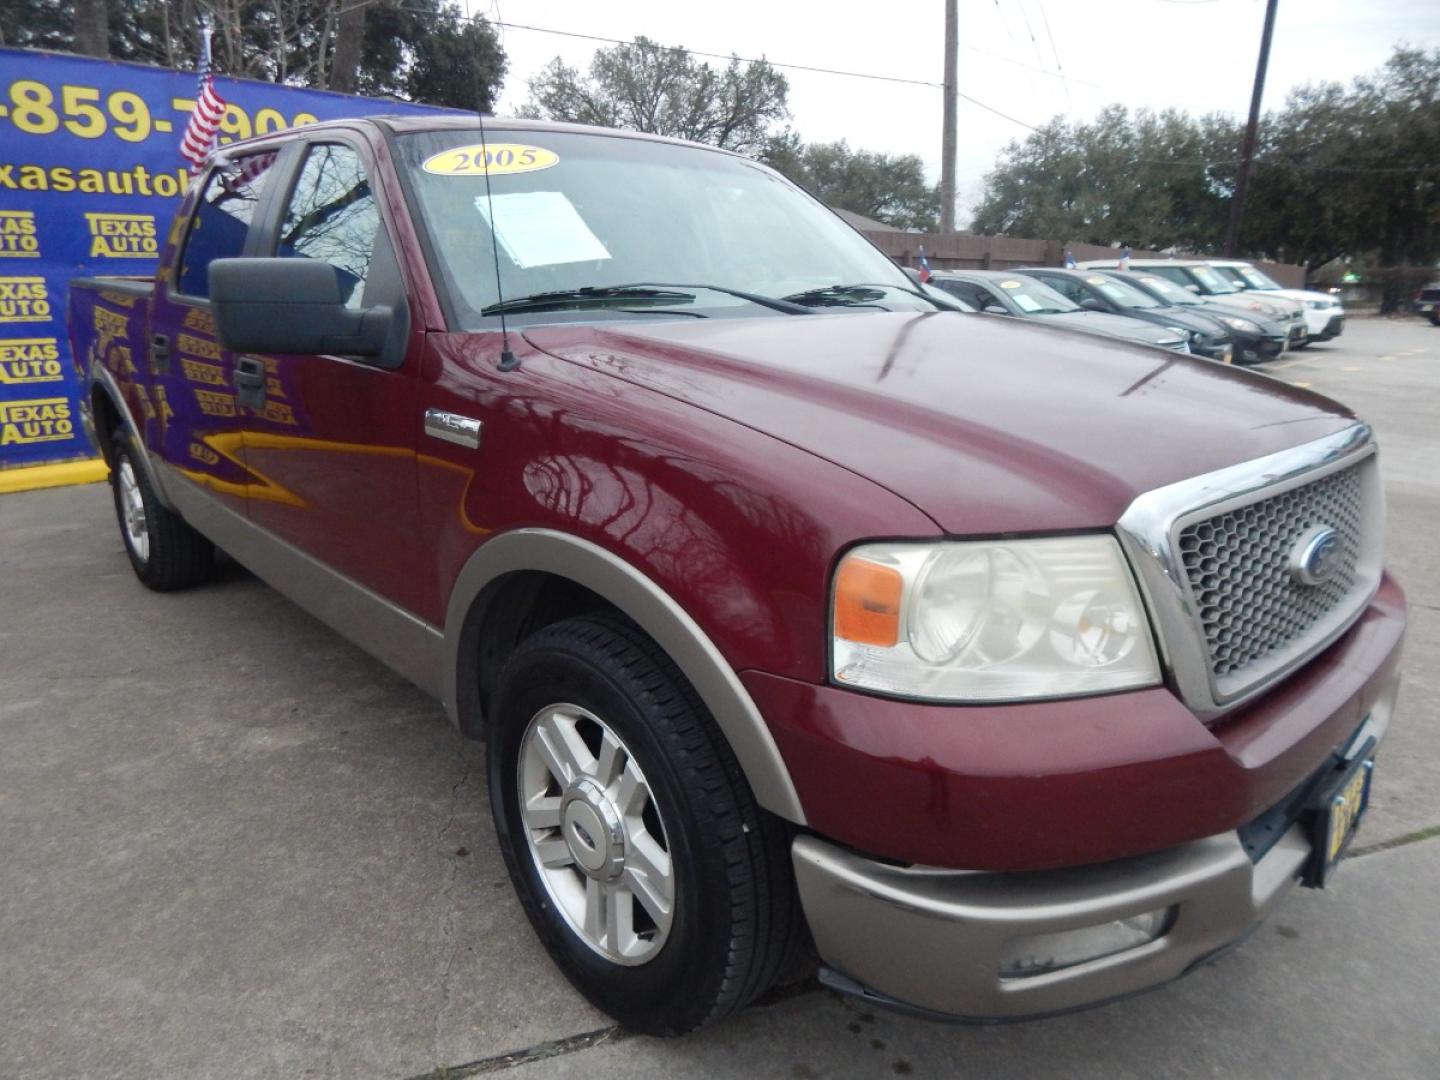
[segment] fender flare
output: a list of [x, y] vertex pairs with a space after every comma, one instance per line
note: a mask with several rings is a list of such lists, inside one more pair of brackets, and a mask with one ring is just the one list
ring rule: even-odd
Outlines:
[[521, 528], [495, 537], [484, 543], [466, 562], [451, 592], [446, 614], [442, 696], [453, 723], [459, 724], [462, 633], [474, 603], [488, 585], [507, 574], [524, 571], [543, 572], [575, 582], [604, 598], [660, 644], [697, 692], [725, 736], [758, 802], [766, 809], [801, 826], [806, 820], [794, 784], [769, 728], [739, 678], [705, 632], [673, 598], [635, 567], [599, 545], [565, 533], [541, 528]]
[[[151, 488], [163, 506], [174, 512], [176, 508], [165, 487], [127, 405], [112, 373], [97, 359], [91, 361], [89, 373], [89, 388], [98, 387], [109, 399], [122, 424], [130, 434], [137, 451], [134, 456], [145, 474]], [[92, 408], [91, 397], [87, 391], [82, 407], [82, 415], [87, 416], [86, 425], [95, 447], [108, 462], [109, 448], [104, 446], [95, 427], [96, 419], [89, 414]]]

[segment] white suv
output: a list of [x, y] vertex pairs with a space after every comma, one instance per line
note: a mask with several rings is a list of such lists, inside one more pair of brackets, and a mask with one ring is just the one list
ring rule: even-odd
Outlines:
[[1340, 301], [1328, 293], [1301, 289], [1286, 289], [1248, 262], [1233, 260], [1211, 260], [1208, 264], [1242, 290], [1260, 292], [1267, 295], [1287, 297], [1302, 304], [1310, 341], [1326, 341], [1338, 336], [1343, 332], [1345, 313]]

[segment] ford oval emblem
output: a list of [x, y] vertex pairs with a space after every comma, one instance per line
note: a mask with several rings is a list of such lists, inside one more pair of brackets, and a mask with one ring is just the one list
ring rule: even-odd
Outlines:
[[1300, 583], [1311, 586], [1320, 585], [1334, 576], [1340, 570], [1344, 549], [1341, 536], [1335, 529], [1327, 526], [1317, 526], [1304, 533], [1292, 548], [1289, 561], [1291, 574]]

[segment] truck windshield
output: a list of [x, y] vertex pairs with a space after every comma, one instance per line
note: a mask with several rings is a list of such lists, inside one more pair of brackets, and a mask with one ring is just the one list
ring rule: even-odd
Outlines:
[[[766, 168], [731, 154], [637, 138], [507, 128], [489, 130], [490, 197], [486, 199], [485, 158], [478, 130], [448, 130], [401, 134], [397, 139], [398, 166], [407, 172], [441, 280], [463, 329], [492, 325], [502, 291], [507, 310], [516, 299], [583, 290], [614, 294], [585, 304], [584, 318], [663, 317], [668, 307], [649, 298], [642, 308], [615, 286], [658, 282], [692, 294], [668, 305], [676, 315], [777, 315], [788, 305], [763, 306], [748, 298], [826, 297], [826, 307], [847, 306], [844, 288], [859, 282], [881, 286], [852, 305], [858, 310], [935, 310], [943, 305], [926, 300], [901, 270], [824, 206]], [[516, 313], [518, 318], [549, 318], [565, 304], [557, 301]], [[501, 291], [497, 286], [491, 236], [497, 243]]]

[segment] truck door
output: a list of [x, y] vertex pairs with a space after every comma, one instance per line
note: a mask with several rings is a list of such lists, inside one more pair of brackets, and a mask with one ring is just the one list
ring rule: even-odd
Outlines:
[[175, 472], [203, 487], [227, 507], [243, 515], [251, 477], [245, 462], [234, 385], [235, 355], [219, 345], [209, 302], [208, 267], [212, 259], [246, 255], [251, 223], [258, 218], [274, 174], [275, 152], [265, 152], [218, 163], [202, 179], [203, 187], [188, 219], [178, 220], [169, 242], [175, 249], [162, 255], [161, 266], [171, 268], [156, 279], [144, 356], [131, 361], [147, 367], [148, 400], [140, 403], [155, 422], [146, 425], [150, 446]]
[[[264, 370], [240, 389], [246, 459], [256, 475], [249, 502], [250, 519], [284, 541], [410, 611], [417, 609], [416, 541], [415, 382], [420, 350], [413, 348], [391, 368], [373, 359], [332, 355], [271, 355], [258, 358]], [[265, 240], [254, 254], [322, 260], [337, 268], [348, 306], [406, 305], [406, 292], [383, 210], [371, 182], [373, 171], [365, 144], [337, 138], [309, 144], [296, 162], [285, 197], [269, 212]]]

